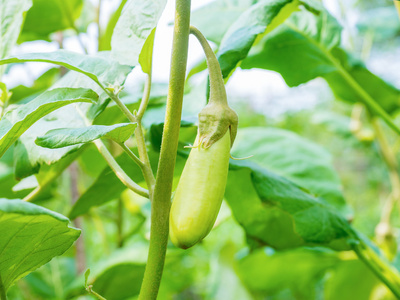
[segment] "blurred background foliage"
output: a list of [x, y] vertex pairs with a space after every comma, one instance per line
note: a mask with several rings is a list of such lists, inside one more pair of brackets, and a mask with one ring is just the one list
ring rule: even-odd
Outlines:
[[[382, 217], [382, 211], [392, 192], [388, 169], [382, 157], [374, 128], [364, 106], [330, 90], [336, 79], [322, 78], [300, 81], [283, 76], [291, 88], [286, 85], [278, 72], [253, 68], [251, 58], [267, 51], [283, 56], [283, 49], [266, 49], [273, 43], [259, 41], [264, 48], [254, 46], [243, 64], [243, 70], [237, 69], [228, 82], [227, 89], [230, 102], [239, 115], [241, 132], [236, 143], [236, 156], [252, 155], [278, 173], [311, 190], [318, 182], [310, 183], [295, 171], [281, 170], [282, 164], [303, 159], [295, 154], [306, 150], [309, 161], [333, 178], [332, 196], [346, 199], [348, 207], [339, 209], [349, 220], [354, 228], [376, 242], [391, 260], [391, 253], [397, 253], [397, 242], [390, 240], [379, 241], [382, 236], [377, 229]], [[227, 299], [231, 300], [262, 299], [274, 300], [299, 299], [353, 299], [396, 299], [353, 252], [336, 252], [327, 248], [307, 246], [279, 251], [264, 246], [258, 248], [233, 216], [230, 207], [224, 203], [214, 230], [202, 243], [184, 252], [170, 244], [159, 299]], [[83, 206], [75, 216], [75, 226], [83, 228], [83, 234], [77, 246], [19, 281], [9, 291], [9, 299], [93, 299], [84, 290], [84, 269], [91, 268], [89, 280], [94, 290], [109, 300], [136, 299], [145, 265], [149, 234], [150, 203], [125, 189], [119, 196], [101, 206]], [[96, 53], [97, 45], [100, 50], [110, 50], [112, 31], [126, 1], [116, 5], [104, 0], [100, 9], [97, 1], [81, 0], [68, 1], [50, 0], [34, 0], [32, 8], [28, 11], [16, 51], [68, 48], [80, 52]], [[357, 59], [362, 59], [370, 71], [390, 83], [388, 94], [393, 93], [395, 99], [386, 106], [400, 127], [400, 119], [397, 113], [400, 83], [400, 22], [392, 1], [384, 0], [352, 1], [336, 0], [322, 2], [343, 28], [340, 46]], [[60, 176], [51, 182], [34, 202], [71, 217], [72, 200], [86, 194], [90, 197], [100, 197], [100, 191], [90, 190], [93, 184], [102, 185], [98, 178], [108, 179], [109, 170], [95, 148], [90, 145], [85, 148], [74, 163], [64, 171], [69, 155], [58, 162]], [[192, 20], [217, 48], [223, 44], [223, 35], [244, 10], [262, 1], [214, 0], [195, 7]], [[32, 65], [14, 65], [7, 68], [4, 80], [12, 93], [11, 103], [25, 103], [52, 85], [66, 73], [65, 69], [43, 66], [32, 72]], [[181, 139], [182, 145], [192, 141], [197, 130], [194, 126], [196, 113], [205, 102], [207, 76], [203, 59], [200, 55], [192, 63], [186, 91]], [[153, 84], [150, 105], [143, 121], [151, 150], [152, 166], [156, 167], [166, 94], [166, 82], [159, 80]], [[23, 198], [38, 184], [32, 176], [17, 182], [14, 176], [15, 162], [11, 148], [0, 160], [0, 195], [6, 198]], [[260, 154], [258, 147], [266, 140], [250, 143], [243, 137], [253, 133], [259, 131], [255, 138], [265, 134], [279, 148], [294, 161], [275, 162], [276, 157]], [[138, 107], [142, 91], [143, 78], [136, 72], [128, 78], [122, 97], [131, 110]], [[96, 120], [97, 124], [111, 124], [122, 120], [115, 106], [111, 104]], [[397, 159], [400, 145], [398, 137], [385, 125], [381, 126]], [[390, 224], [394, 233], [389, 238], [398, 238], [399, 212], [397, 206], [393, 211]], [[46, 180], [45, 176], [51, 168], [43, 163], [36, 180]], [[184, 155], [177, 161], [175, 186], [184, 163]], [[30, 84], [20, 84], [17, 76], [22, 73], [28, 74]], [[261, 69], [279, 69], [258, 58]], [[96, 21], [100, 23], [101, 39], [97, 39]], [[121, 152], [110, 144], [113, 153], [117, 156]], [[332, 163], [318, 162], [322, 156]], [[118, 162], [127, 161], [122, 155]], [[394, 264], [400, 266], [396, 255]], [[348, 101], [334, 101], [338, 97]], [[158, 60], [156, 50], [155, 69]]]

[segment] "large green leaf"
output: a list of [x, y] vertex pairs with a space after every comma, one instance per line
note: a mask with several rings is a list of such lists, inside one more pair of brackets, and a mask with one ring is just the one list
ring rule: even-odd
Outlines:
[[302, 295], [302, 299], [315, 299], [315, 286], [317, 282], [322, 279], [326, 272], [337, 264], [340, 261], [335, 252], [324, 249], [301, 248], [279, 252], [276, 252], [270, 248], [261, 248], [240, 259], [237, 263], [237, 271], [239, 276], [249, 290], [260, 295], [266, 296], [270, 296], [283, 290], [290, 289], [292, 293], [298, 296]]
[[66, 105], [77, 102], [95, 102], [99, 96], [91, 90], [85, 89], [63, 88], [65, 89], [55, 89], [44, 93], [30, 102], [17, 108], [7, 112], [0, 121], [0, 156], [2, 156], [9, 147], [33, 124], [38, 120], [55, 110]]
[[[7, 57], [11, 52], [12, 47], [16, 44], [22, 25], [24, 21], [25, 13], [32, 5], [32, 0], [13, 0], [15, 1], [0, 0], [0, 59]], [[4, 68], [0, 66], [0, 79], [4, 71]]]
[[304, 245], [321, 245], [342, 250], [351, 248], [346, 241], [356, 235], [346, 220], [340, 216], [321, 198], [316, 197], [294, 183], [263, 168], [251, 162], [230, 162], [230, 169], [225, 196], [237, 221], [244, 227], [249, 238], [263, 245], [268, 245], [277, 249], [283, 249], [292, 248]]
[[245, 11], [230, 27], [222, 39], [219, 50], [217, 54], [218, 60], [220, 64], [222, 73], [224, 78], [228, 77], [236, 67], [247, 55], [253, 44], [260, 35], [265, 35], [279, 25], [303, 4], [304, 1], [290, 0], [261, 0]]
[[61, 215], [36, 205], [18, 200], [14, 200], [0, 199], [0, 229], [1, 233], [0, 242], [0, 279], [6, 291], [15, 281], [31, 272], [49, 261], [54, 257], [64, 253], [80, 235], [80, 231], [74, 228], [68, 227], [69, 220]]
[[88, 143], [103, 137], [110, 139], [118, 143], [124, 143], [132, 134], [137, 124], [129, 123], [124, 123], [122, 124], [117, 124], [109, 126], [96, 125], [80, 128], [62, 128], [50, 130], [43, 136], [38, 137], [35, 142], [39, 146], [52, 149], [56, 148], [60, 148], [73, 145]]
[[392, 112], [397, 109], [400, 97], [400, 91], [367, 70], [361, 61], [353, 57], [340, 48], [341, 27], [335, 19], [324, 10], [317, 16], [305, 10], [295, 13], [283, 24], [267, 35], [251, 50], [249, 56], [242, 62], [241, 67], [245, 69], [254, 68], [260, 68], [272, 70], [279, 72], [289, 86], [296, 86], [318, 77], [325, 78], [335, 94], [344, 100], [352, 102], [364, 102], [364, 100], [349, 81], [348, 75], [366, 92], [387, 111]]
[[75, 27], [74, 21], [80, 16], [84, 0], [70, 0], [66, 1], [54, 0], [33, 0], [33, 5], [26, 15], [26, 19], [19, 40], [21, 42], [40, 39], [49, 40], [49, 35], [54, 32]]
[[394, 300], [394, 297], [384, 298], [380, 298], [370, 297], [374, 289], [380, 282], [376, 276], [362, 261], [354, 259], [339, 260], [330, 273], [325, 285], [324, 294], [324, 299], [329, 300], [334, 300], [339, 299], [343, 300], [364, 299], [381, 299]]
[[345, 202], [342, 192], [342, 187], [339, 178], [332, 165], [332, 159], [330, 154], [324, 149], [316, 144], [301, 137], [292, 132], [280, 129], [273, 128], [251, 127], [239, 130], [233, 150], [233, 156], [240, 157], [253, 156], [250, 160], [255, 161], [261, 166], [292, 181], [302, 187], [307, 189], [316, 196], [320, 196], [345, 216], [349, 216], [350, 211]]
[[115, 27], [111, 42], [112, 50], [112, 54], [114, 58], [123, 64], [134, 66], [138, 64], [139, 55], [145, 42], [150, 35], [152, 31], [157, 25], [159, 19], [165, 7], [167, 0], [128, 0], [123, 9], [120, 17]]
[[[147, 242], [137, 241], [132, 246], [115, 250], [110, 257], [90, 267], [90, 273], [88, 277], [87, 284], [93, 286], [93, 290], [95, 291], [107, 299], [123, 300], [136, 295], [139, 293], [141, 284], [143, 277], [146, 262], [148, 247]], [[75, 296], [85, 294], [84, 287], [84, 280], [81, 275], [71, 286], [70, 296]]]
[[57, 50], [57, 51], [46, 53], [38, 53], [22, 54], [0, 60], [0, 65], [13, 63], [36, 62], [47, 62], [63, 66], [71, 70], [82, 73], [89, 77], [97, 83], [102, 85], [107, 88], [108, 87], [119, 86], [123, 84], [126, 78], [127, 74], [131, 71], [131, 67], [125, 65], [121, 65], [110, 57], [110, 56], [103, 53], [97, 56], [81, 54], [65, 50]]

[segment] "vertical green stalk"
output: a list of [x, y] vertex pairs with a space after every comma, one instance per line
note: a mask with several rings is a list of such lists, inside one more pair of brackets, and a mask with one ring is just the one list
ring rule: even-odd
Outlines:
[[190, 18], [190, 0], [176, 0], [175, 20], [172, 53], [170, 79], [168, 93], [166, 113], [164, 128], [161, 147], [161, 151], [151, 209], [151, 222], [150, 245], [147, 264], [139, 297], [139, 300], [149, 300], [156, 299], [158, 292], [163, 270], [168, 239], [169, 225], [169, 212], [171, 204], [171, 198], [173, 175], [176, 158], [181, 117], [186, 70], [188, 49]]

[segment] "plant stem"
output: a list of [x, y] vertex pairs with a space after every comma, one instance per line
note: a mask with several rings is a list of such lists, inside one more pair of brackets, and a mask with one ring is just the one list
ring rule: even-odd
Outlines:
[[129, 110], [123, 102], [119, 99], [118, 95], [117, 95], [105, 88], [100, 84], [99, 84], [103, 89], [117, 105], [128, 119], [129, 121], [134, 123], [137, 122], [135, 117]]
[[369, 247], [360, 241], [351, 245], [353, 249], [359, 258], [359, 259], [363, 261], [378, 278], [387, 286], [398, 299], [400, 299], [400, 280], [398, 272], [389, 265], [383, 262], [381, 258]]
[[105, 146], [103, 142], [100, 140], [96, 140], [92, 143], [94, 143], [100, 153], [107, 162], [110, 167], [123, 184], [136, 193], [147, 198], [149, 198], [149, 191], [143, 188], [133, 181], [132, 180], [123, 170], [115, 160], [114, 158]]
[[145, 141], [141, 124], [141, 120], [138, 120], [138, 125], [135, 129], [135, 135], [140, 159], [142, 162], [142, 167], [141, 165], [143, 175], [145, 179], [149, 192], [150, 196], [150, 200], [152, 199], [152, 195], [154, 190], [155, 182], [155, 178], [153, 172], [151, 168], [150, 162], [146, 147]]
[[147, 75], [146, 73], [146, 77], [143, 94], [139, 109], [137, 115], [137, 119], [140, 120], [141, 120], [148, 105], [148, 104], [150, 97], [151, 85], [152, 75], [151, 70]]
[[177, 153], [180, 124], [186, 71], [188, 48], [190, 17], [190, 0], [177, 0], [176, 3], [174, 33], [173, 42], [170, 78], [168, 92], [166, 114], [163, 133], [160, 156], [153, 198], [151, 206], [151, 222], [150, 245], [147, 263], [140, 293], [139, 300], [156, 300], [161, 280], [165, 259], [169, 228], [169, 212], [171, 204], [171, 198], [173, 175]]
[[215, 101], [219, 103], [227, 105], [227, 100], [226, 91], [224, 85], [224, 81], [219, 63], [214, 52], [213, 51], [204, 35], [194, 26], [190, 26], [190, 33], [196, 37], [200, 43], [203, 49], [206, 56], [206, 59], [209, 72], [210, 92], [210, 98], [209, 96], [210, 102]]
[[375, 114], [383, 119], [387, 124], [390, 127], [398, 134], [400, 135], [400, 129], [393, 121], [389, 114], [371, 97], [347, 71], [341, 64], [337, 62], [335, 58], [328, 52], [327, 55], [331, 61], [336, 67], [343, 78], [351, 87], [356, 93], [358, 93], [362, 100], [371, 111]]
[[[152, 195], [154, 190], [155, 178], [151, 168], [151, 166], [147, 150], [145, 141], [141, 122], [148, 105], [150, 97], [152, 76], [152, 53], [151, 56], [149, 69], [146, 75], [146, 79], [143, 93], [142, 98], [138, 112], [135, 116], [137, 124], [137, 126], [135, 129], [135, 135], [138, 147], [139, 155], [140, 158], [143, 163], [142, 171], [148, 187], [150, 196], [150, 199], [152, 199]], [[151, 53], [153, 52], [151, 49]]]
[[[145, 147], [143, 135], [141, 135], [138, 139], [138, 134], [136, 134], [137, 140], [142, 139], [144, 147], [144, 151], [143, 149], [142, 151], [146, 153], [144, 155], [142, 152], [142, 157], [144, 157], [147, 162], [147, 164], [146, 164], [139, 158], [123, 143], [119, 144], [122, 148], [130, 157], [141, 169], [146, 182], [148, 186], [149, 194], [150, 196], [152, 193], [154, 188], [155, 182], [154, 174], [153, 173], [151, 168], [149, 159]], [[139, 149], [143, 147], [138, 147]]]
[[142, 161], [141, 161], [139, 157], [138, 157], [132, 152], [130, 148], [123, 143], [118, 144], [121, 146], [121, 147], [129, 156], [138, 166], [142, 168], [144, 165]]

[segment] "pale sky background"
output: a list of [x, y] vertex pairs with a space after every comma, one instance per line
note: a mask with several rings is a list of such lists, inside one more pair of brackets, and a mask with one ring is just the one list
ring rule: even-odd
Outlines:
[[[280, 75], [275, 72], [263, 70], [242, 70], [238, 69], [230, 79], [227, 85], [228, 95], [248, 99], [255, 109], [268, 115], [275, 116], [287, 111], [314, 107], [322, 98], [331, 97], [331, 93], [325, 82], [321, 79], [314, 80], [304, 85], [289, 89]], [[155, 43], [153, 70], [153, 81], [168, 82], [172, 40], [172, 28], [169, 24], [173, 21], [175, 1], [169, 1], [158, 25]], [[13, 67], [11, 72], [3, 77], [3, 81], [10, 87], [20, 84], [30, 85], [34, 79], [51, 66], [43, 63], [28, 63], [24, 66], [20, 65]], [[372, 71], [391, 79], [392, 83], [400, 85], [399, 65], [393, 63], [400, 54], [400, 49], [397, 53], [392, 53], [393, 57], [378, 57], [370, 60], [368, 66]], [[13, 53], [42, 52], [49, 52], [57, 49], [58, 45], [54, 43], [35, 41], [16, 47]], [[200, 46], [192, 36], [189, 47], [188, 70], [202, 59], [204, 55]], [[346, 43], [346, 33], [354, 33], [357, 17], [356, 12], [350, 8], [346, 10], [347, 24], [342, 24], [345, 28], [343, 39]], [[102, 0], [102, 9], [101, 22], [105, 25], [112, 10], [119, 5], [119, 1], [107, 0]], [[88, 35], [81, 34], [82, 39], [86, 45], [96, 46], [97, 33], [96, 24], [90, 24], [88, 30]], [[323, 0], [325, 7], [336, 17], [340, 19], [340, 9], [337, 1]], [[82, 52], [80, 45], [75, 37], [65, 39], [64, 45], [67, 50]], [[129, 75], [126, 85], [145, 80], [139, 68], [135, 68], [131, 75]], [[194, 10], [214, 0], [192, 0], [192, 9]], [[205, 72], [193, 79], [200, 81], [207, 76]], [[94, 53], [95, 49], [89, 49], [89, 53]], [[90, 0], [96, 5], [98, 0]]]

